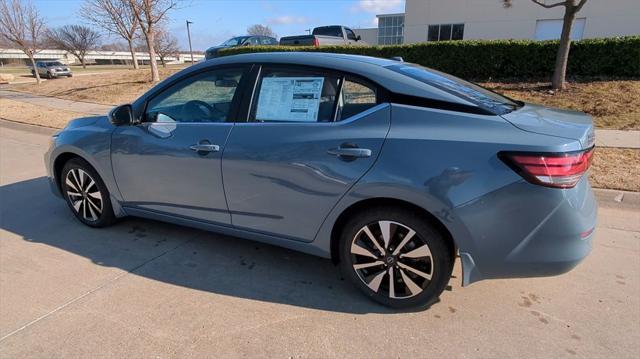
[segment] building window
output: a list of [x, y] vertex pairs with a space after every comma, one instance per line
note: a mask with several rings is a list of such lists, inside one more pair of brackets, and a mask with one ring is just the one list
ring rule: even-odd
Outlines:
[[458, 40], [462, 40], [464, 36], [464, 24], [441, 24], [437, 25], [429, 25], [428, 28], [427, 41], [439, 41]]
[[403, 44], [404, 15], [384, 15], [382, 16], [378, 16], [378, 44], [381, 45]]

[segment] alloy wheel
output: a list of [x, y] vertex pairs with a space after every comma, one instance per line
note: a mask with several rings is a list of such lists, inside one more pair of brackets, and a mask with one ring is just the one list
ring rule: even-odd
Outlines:
[[356, 234], [352, 240], [350, 250], [353, 268], [361, 281], [375, 293], [394, 299], [410, 298], [419, 294], [428, 286], [434, 276], [434, 267], [432, 253], [428, 245], [414, 230], [403, 224], [397, 222], [380, 220], [362, 227]]
[[87, 221], [97, 221], [101, 215], [103, 210], [103, 202], [102, 195], [94, 179], [86, 172], [79, 168], [73, 168], [67, 172], [65, 180], [67, 196], [74, 210]]

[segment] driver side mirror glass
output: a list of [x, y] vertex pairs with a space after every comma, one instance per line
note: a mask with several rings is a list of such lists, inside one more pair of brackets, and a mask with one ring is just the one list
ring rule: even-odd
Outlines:
[[124, 104], [126, 105], [121, 105], [114, 108], [109, 114], [109, 119], [111, 123], [117, 126], [124, 125], [129, 125], [133, 123], [133, 107], [129, 104]]
[[362, 39], [361, 36], [362, 35], [357, 35], [356, 37], [356, 41], [360, 41]]

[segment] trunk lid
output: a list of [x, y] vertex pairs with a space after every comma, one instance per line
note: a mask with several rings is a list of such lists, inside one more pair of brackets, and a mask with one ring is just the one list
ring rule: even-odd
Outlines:
[[521, 108], [501, 116], [516, 127], [522, 130], [530, 132], [552, 136], [578, 140], [584, 149], [592, 147], [595, 142], [592, 117], [587, 114], [577, 111], [549, 108], [544, 106], [527, 103]]

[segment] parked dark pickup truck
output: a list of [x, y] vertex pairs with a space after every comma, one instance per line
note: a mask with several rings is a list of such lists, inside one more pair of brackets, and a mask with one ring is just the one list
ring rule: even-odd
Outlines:
[[354, 31], [346, 27], [338, 25], [334, 25], [330, 26], [323, 26], [314, 28], [311, 35], [306, 35], [282, 37], [280, 40], [280, 45], [305, 46], [338, 45], [368, 45], [363, 41], [362, 41], [359, 35], [355, 35]]

